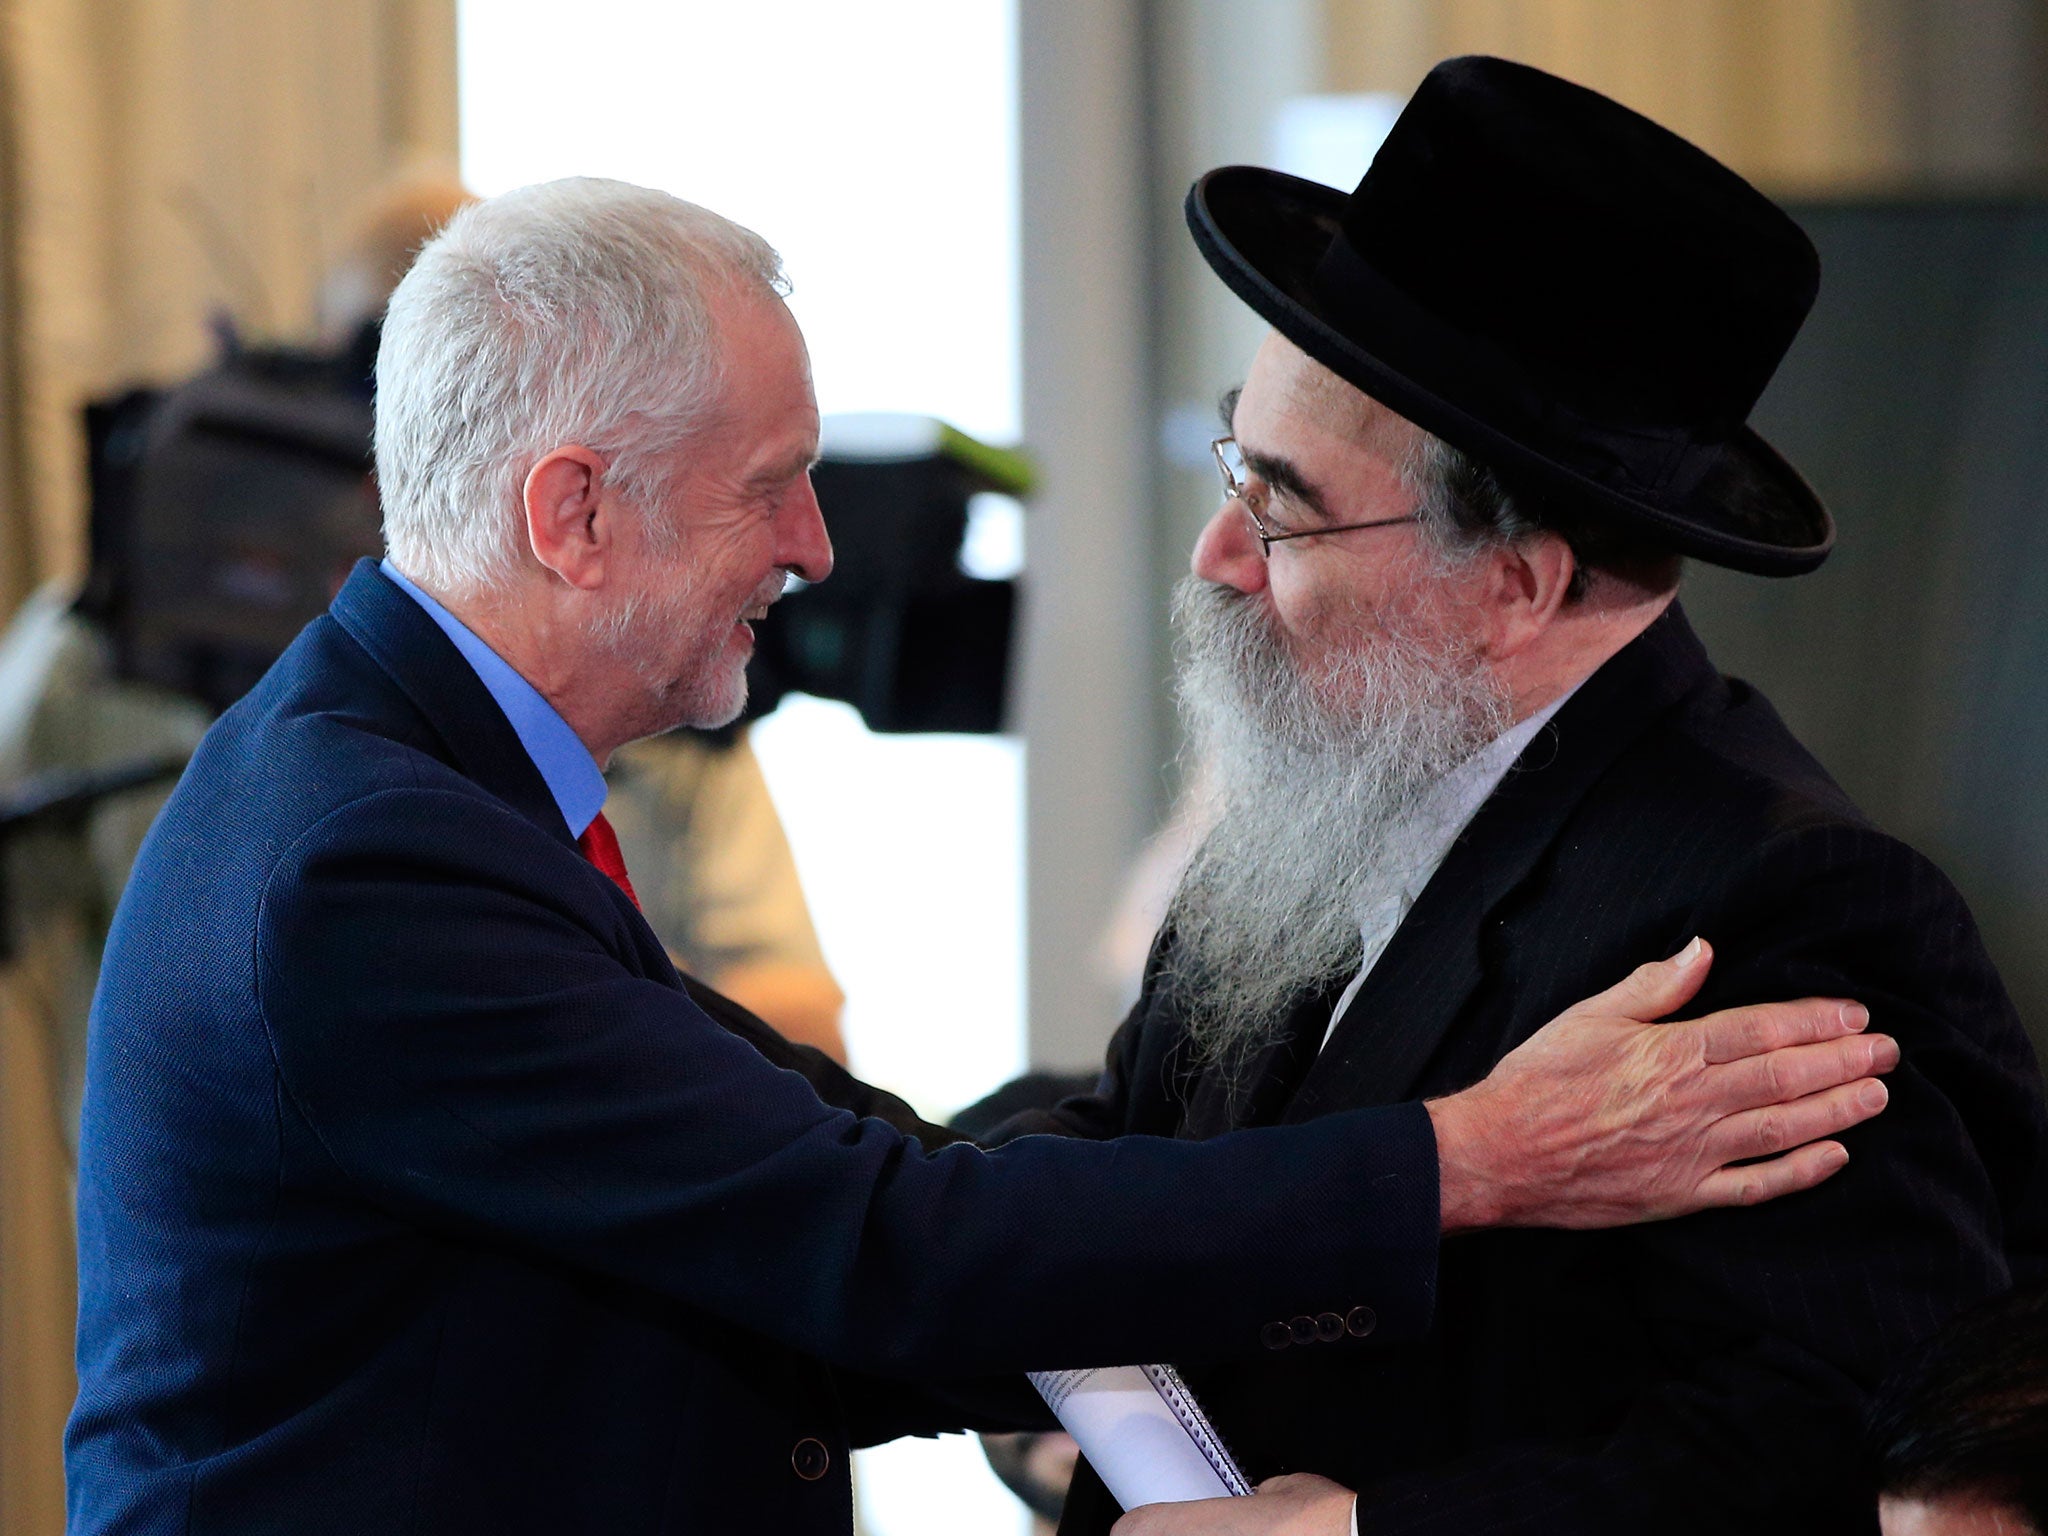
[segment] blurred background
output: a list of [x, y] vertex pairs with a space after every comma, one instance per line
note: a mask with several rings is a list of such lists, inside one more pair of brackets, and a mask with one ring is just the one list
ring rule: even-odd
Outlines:
[[[1032, 456], [1036, 481], [1025, 500], [976, 495], [958, 561], [970, 576], [1022, 584], [1002, 732], [876, 734], [850, 705], [793, 692], [749, 733], [781, 818], [855, 1069], [944, 1117], [1028, 1067], [1085, 1067], [1125, 1005], [1144, 908], [1116, 923], [1133, 863], [1177, 792], [1163, 601], [1214, 501], [1214, 400], [1240, 377], [1260, 328], [1202, 267], [1179, 224], [1186, 184], [1216, 163], [1263, 162], [1348, 188], [1412, 85], [1437, 58], [1477, 50], [1526, 60], [1605, 91], [1687, 135], [1793, 206], [1824, 254], [1821, 302], [1757, 419], [1835, 508], [1842, 542], [1823, 572], [1786, 584], [1695, 571], [1684, 599], [1723, 667], [1756, 680], [1869, 812], [1931, 853], [1962, 885], [2038, 1038], [2048, 1015], [2048, 708], [2048, 431], [2048, 0], [879, 0], [750, 6], [657, 0], [0, 0], [0, 622], [0, 1350], [0, 1533], [61, 1531], [60, 1426], [69, 1401], [71, 1091], [97, 936], [159, 785], [65, 799], [86, 774], [176, 762], [208, 717], [205, 703], [132, 677], [65, 628], [95, 560], [87, 405], [185, 381], [235, 350], [331, 348], [338, 287], [393, 186], [464, 183], [479, 195], [568, 173], [611, 175], [663, 187], [754, 226], [784, 253], [826, 413], [915, 412]], [[858, 1472], [872, 1536], [1021, 1531], [1025, 1517], [966, 1441], [867, 1452]]]

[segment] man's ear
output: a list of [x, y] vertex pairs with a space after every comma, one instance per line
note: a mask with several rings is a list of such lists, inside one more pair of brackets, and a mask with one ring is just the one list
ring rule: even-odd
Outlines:
[[603, 584], [614, 524], [604, 492], [605, 461], [588, 448], [572, 445], [552, 450], [532, 467], [523, 486], [523, 509], [528, 542], [537, 561], [572, 586], [589, 591]]
[[1511, 660], [1544, 633], [1564, 606], [1578, 566], [1568, 543], [1557, 534], [1545, 531], [1498, 548], [1492, 555], [1488, 598], [1492, 624], [1486, 653], [1495, 661]]

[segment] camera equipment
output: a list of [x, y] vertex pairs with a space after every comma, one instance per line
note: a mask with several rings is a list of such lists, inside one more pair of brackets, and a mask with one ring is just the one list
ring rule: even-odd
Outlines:
[[270, 351], [233, 353], [207, 372], [159, 394], [140, 390], [87, 407], [87, 431], [91, 462], [91, 571], [79, 608], [109, 635], [117, 675], [172, 689], [220, 711], [249, 689], [309, 620], [323, 612], [357, 557], [377, 554], [382, 542], [370, 460], [371, 414], [368, 398], [346, 382], [333, 360], [316, 354]]
[[1017, 601], [1016, 582], [969, 577], [960, 565], [972, 497], [986, 491], [1021, 497], [1031, 488], [1031, 470], [1021, 454], [991, 447], [931, 418], [891, 415], [828, 416], [813, 482], [836, 550], [832, 579], [787, 594], [757, 628], [757, 649], [749, 670], [749, 716], [766, 714], [791, 690], [851, 702], [872, 731], [993, 733], [1002, 729]]
[[[381, 540], [371, 461], [371, 412], [358, 357], [274, 350], [232, 352], [209, 371], [163, 392], [137, 390], [89, 406], [92, 570], [79, 609], [108, 633], [118, 675], [164, 686], [222, 710], [249, 688], [305, 624], [322, 613], [357, 558], [379, 554]], [[959, 568], [970, 497], [986, 490], [1021, 495], [1030, 481], [1024, 460], [925, 417], [828, 417], [825, 452], [813, 476], [838, 558], [831, 582], [790, 593], [758, 627], [748, 718], [767, 713], [791, 690], [849, 701], [876, 731], [996, 731], [1002, 726], [1016, 584], [971, 578]]]

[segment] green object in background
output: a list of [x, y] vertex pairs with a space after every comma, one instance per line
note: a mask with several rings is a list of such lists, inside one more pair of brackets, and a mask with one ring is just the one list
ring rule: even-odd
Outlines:
[[845, 462], [868, 463], [906, 462], [927, 459], [947, 459], [968, 471], [981, 489], [1022, 499], [1034, 489], [1037, 477], [1033, 461], [1022, 448], [1005, 448], [985, 443], [934, 417], [897, 413], [843, 413], [823, 418], [821, 452], [825, 458]]

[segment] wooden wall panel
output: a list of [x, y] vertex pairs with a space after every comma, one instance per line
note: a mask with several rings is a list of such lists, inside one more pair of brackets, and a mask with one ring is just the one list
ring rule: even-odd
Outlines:
[[1435, 59], [1481, 51], [1522, 60], [1596, 88], [1658, 119], [1777, 193], [1807, 195], [1963, 184], [2003, 187], [2037, 178], [2044, 160], [2044, 9], [2032, 0], [1323, 0], [1327, 89], [1409, 92]]
[[307, 338], [320, 271], [343, 244], [354, 210], [374, 188], [410, 165], [455, 162], [454, 0], [11, 0], [15, 221], [23, 381], [15, 406], [24, 419], [31, 579], [78, 575], [83, 566], [83, 475], [76, 413], [84, 398], [135, 379], [172, 379], [202, 364], [213, 348], [208, 326], [217, 314], [263, 340]]

